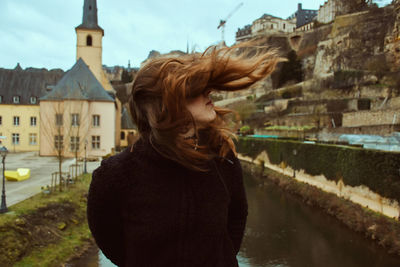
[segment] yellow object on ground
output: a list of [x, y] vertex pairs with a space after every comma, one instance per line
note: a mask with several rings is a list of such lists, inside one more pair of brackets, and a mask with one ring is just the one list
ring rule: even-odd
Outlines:
[[19, 168], [15, 171], [5, 171], [5, 178], [10, 181], [20, 181], [25, 180], [29, 178], [30, 178], [30, 169], [26, 168]]

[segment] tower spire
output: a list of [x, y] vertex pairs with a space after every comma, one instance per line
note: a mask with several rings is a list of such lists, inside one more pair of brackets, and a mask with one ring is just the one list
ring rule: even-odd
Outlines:
[[101, 30], [104, 36], [104, 30], [98, 25], [97, 8], [97, 1], [95, 0], [85, 0], [84, 2], [83, 11], [82, 24], [75, 28], [80, 29], [86, 29]]

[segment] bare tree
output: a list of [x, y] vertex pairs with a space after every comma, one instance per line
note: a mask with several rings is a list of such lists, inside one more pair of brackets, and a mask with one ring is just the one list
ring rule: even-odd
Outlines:
[[[40, 114], [41, 124], [41, 154], [53, 156], [57, 156], [58, 164], [59, 190], [62, 191], [63, 185], [62, 165], [65, 157], [75, 157], [77, 165], [79, 155], [81, 154], [83, 145], [87, 137], [90, 123], [90, 113], [91, 104], [89, 101], [77, 100], [58, 100], [56, 101], [42, 101]], [[77, 175], [77, 166], [75, 166], [75, 178]]]

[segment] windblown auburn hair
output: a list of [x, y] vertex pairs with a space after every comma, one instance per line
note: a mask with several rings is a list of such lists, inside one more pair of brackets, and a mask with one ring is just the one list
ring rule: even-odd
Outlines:
[[215, 120], [211, 122], [205, 130], [208, 137], [205, 144], [194, 150], [193, 140], [185, 140], [182, 135], [194, 126], [197, 137], [199, 134], [194, 119], [186, 107], [187, 100], [196, 97], [209, 90], [216, 91], [235, 91], [245, 89], [266, 77], [273, 72], [277, 63], [282, 60], [274, 50], [270, 50], [265, 47], [258, 47], [248, 42], [230, 47], [218, 48], [214, 46], [210, 47], [202, 54], [190, 54], [175, 58], [157, 58], [144, 65], [137, 74], [133, 84], [129, 105], [132, 116], [137, 126], [140, 137], [149, 141], [155, 150], [165, 157], [175, 161], [191, 169], [205, 171], [205, 163], [213, 157], [217, 156], [224, 157], [231, 151], [236, 154], [235, 147], [232, 138], [234, 134], [227, 126], [226, 115], [232, 111], [222, 108], [214, 107], [217, 115]]

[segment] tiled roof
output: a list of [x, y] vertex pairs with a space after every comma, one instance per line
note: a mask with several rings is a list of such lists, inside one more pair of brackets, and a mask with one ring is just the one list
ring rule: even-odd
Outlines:
[[39, 100], [79, 100], [102, 101], [114, 101], [114, 98], [109, 95], [104, 88], [100, 83], [95, 77], [83, 60], [80, 58], [75, 64], [64, 76], [58, 83], [53, 90]]
[[[56, 85], [65, 73], [62, 69], [57, 69], [52, 70], [42, 69], [28, 68], [24, 70], [19, 65], [14, 69], [6, 69], [0, 68], [0, 95], [2, 98], [1, 104], [13, 104], [13, 96], [19, 96], [20, 100], [20, 104], [32, 104], [30, 100], [31, 97], [35, 97], [38, 99], [48, 93], [45, 89]], [[35, 103], [38, 104], [39, 100]]]

